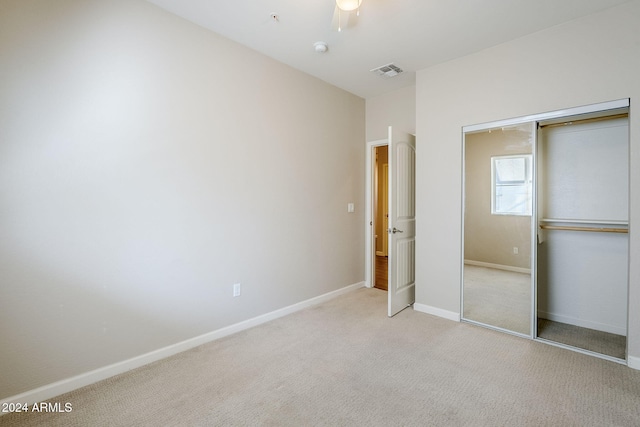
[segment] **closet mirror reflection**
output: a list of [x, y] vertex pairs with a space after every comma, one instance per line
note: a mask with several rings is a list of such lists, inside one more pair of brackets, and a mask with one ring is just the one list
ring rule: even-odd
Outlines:
[[534, 200], [533, 187], [534, 174], [533, 155], [535, 135], [535, 123], [522, 123], [517, 125], [488, 129], [464, 130], [464, 189], [462, 315], [465, 320], [528, 336], [532, 336], [532, 225]]

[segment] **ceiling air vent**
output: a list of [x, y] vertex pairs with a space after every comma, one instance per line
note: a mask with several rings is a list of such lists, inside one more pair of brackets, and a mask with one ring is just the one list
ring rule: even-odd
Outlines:
[[383, 78], [389, 78], [394, 77], [402, 73], [403, 71], [402, 69], [393, 64], [388, 64], [371, 70], [373, 73]]

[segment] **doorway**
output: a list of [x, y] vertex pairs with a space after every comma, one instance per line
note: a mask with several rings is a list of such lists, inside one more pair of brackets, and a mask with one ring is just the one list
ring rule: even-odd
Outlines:
[[375, 254], [374, 271], [372, 276], [373, 282], [373, 287], [386, 291], [388, 290], [388, 192], [389, 188], [388, 183], [388, 145], [382, 145], [374, 148], [375, 155], [374, 176], [374, 217], [373, 222], [375, 246]]

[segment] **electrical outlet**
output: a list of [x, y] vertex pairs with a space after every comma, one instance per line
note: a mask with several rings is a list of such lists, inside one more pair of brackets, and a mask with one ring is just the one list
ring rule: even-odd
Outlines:
[[233, 297], [239, 297], [241, 294], [241, 284], [239, 283], [237, 283], [233, 285]]
[[513, 254], [516, 254], [516, 256], [519, 252], [518, 247], [513, 247]]

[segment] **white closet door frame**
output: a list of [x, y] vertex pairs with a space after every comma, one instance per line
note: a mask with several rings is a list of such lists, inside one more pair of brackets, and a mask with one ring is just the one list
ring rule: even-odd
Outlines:
[[485, 130], [530, 122], [538, 122], [585, 114], [601, 112], [630, 107], [630, 98], [576, 107], [531, 115], [479, 124], [471, 125], [463, 127], [463, 133]]

